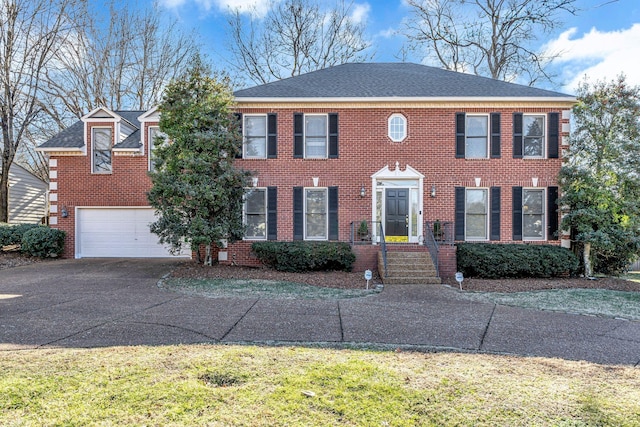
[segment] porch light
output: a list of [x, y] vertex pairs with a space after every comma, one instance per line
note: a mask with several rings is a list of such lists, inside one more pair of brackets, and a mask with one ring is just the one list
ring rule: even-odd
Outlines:
[[362, 186], [360, 190], [360, 197], [364, 198], [366, 194], [366, 190], [364, 186]]
[[68, 212], [67, 207], [63, 205], [61, 209], [61, 215], [63, 218], [67, 218], [68, 216]]
[[436, 187], [434, 183], [431, 188], [430, 196], [433, 198], [437, 197], [436, 196]]

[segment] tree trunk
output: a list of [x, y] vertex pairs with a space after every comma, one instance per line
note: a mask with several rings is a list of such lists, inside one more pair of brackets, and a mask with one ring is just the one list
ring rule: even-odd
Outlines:
[[588, 241], [584, 243], [583, 252], [583, 257], [585, 276], [587, 278], [592, 277], [593, 271], [592, 273], [591, 258], [590, 260], [591, 245]]
[[8, 203], [9, 175], [9, 162], [4, 161], [2, 164], [2, 169], [0, 173], [0, 223], [7, 223], [9, 215], [8, 208], [9, 210]]

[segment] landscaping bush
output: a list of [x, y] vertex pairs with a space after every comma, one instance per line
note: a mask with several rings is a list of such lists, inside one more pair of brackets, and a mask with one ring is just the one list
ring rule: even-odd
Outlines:
[[545, 278], [572, 275], [576, 274], [579, 264], [577, 257], [570, 250], [556, 246], [550, 245], [504, 244], [458, 243], [457, 248], [457, 263], [458, 271], [462, 272], [464, 276], [489, 279], [514, 278]]
[[22, 252], [32, 256], [37, 256], [42, 258], [49, 257], [57, 257], [63, 252], [64, 244], [65, 232], [60, 230], [50, 228], [46, 226], [40, 226], [26, 231], [23, 236], [21, 250]]
[[330, 270], [339, 270], [350, 271], [356, 258], [349, 244], [337, 242], [304, 242], [255, 242], [252, 246], [253, 251], [261, 262], [270, 267], [280, 271], [295, 272]]
[[25, 224], [11, 225], [4, 223], [0, 225], [0, 247], [4, 246], [11, 245], [21, 244], [23, 236], [27, 231], [40, 226], [35, 224]]

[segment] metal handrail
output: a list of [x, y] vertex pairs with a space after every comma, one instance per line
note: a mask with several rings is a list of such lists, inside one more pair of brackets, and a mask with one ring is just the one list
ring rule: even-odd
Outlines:
[[439, 248], [434, 235], [433, 228], [426, 226], [430, 223], [427, 222], [424, 229], [424, 246], [426, 246], [430, 254], [432, 260], [434, 264], [437, 277], [439, 277]]
[[380, 239], [381, 251], [383, 260], [384, 272], [384, 277], [387, 277], [388, 274], [387, 269], [387, 248], [386, 243], [383, 226], [382, 222], [379, 222]]

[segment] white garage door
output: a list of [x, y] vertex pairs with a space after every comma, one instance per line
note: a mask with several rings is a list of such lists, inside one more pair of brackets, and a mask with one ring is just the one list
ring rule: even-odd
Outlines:
[[[149, 231], [149, 224], [155, 220], [154, 209], [146, 208], [78, 208], [76, 222], [76, 258], [95, 257], [151, 258], [156, 257], [168, 257], [173, 256], [166, 247], [158, 243], [158, 237]], [[190, 257], [190, 251], [186, 247], [179, 256]]]

